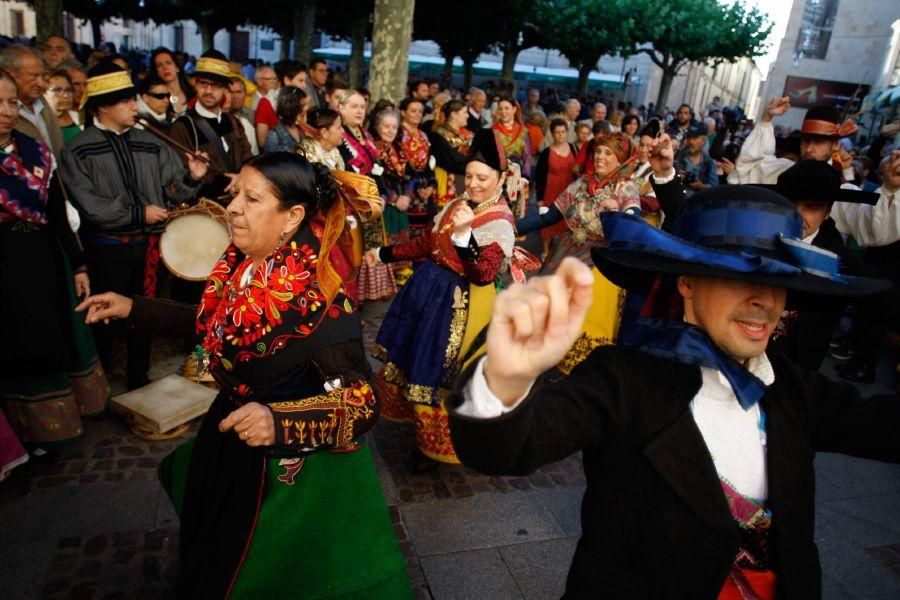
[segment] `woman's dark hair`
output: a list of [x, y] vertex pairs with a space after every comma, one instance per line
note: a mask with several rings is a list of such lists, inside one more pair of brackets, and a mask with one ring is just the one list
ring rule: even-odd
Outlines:
[[307, 113], [307, 123], [309, 126], [317, 131], [324, 128], [330, 128], [340, 116], [338, 112], [328, 108], [315, 108]]
[[55, 78], [64, 78], [72, 86], [72, 80], [66, 69], [56, 69], [49, 74], [48, 79]]
[[639, 116], [629, 114], [624, 116], [621, 122], [620, 129], [624, 132], [627, 125], [628, 125], [633, 121], [637, 121], [637, 126], [636, 133], [640, 131], [641, 124]]
[[555, 118], [550, 121], [549, 127], [549, 131], [551, 135], [556, 128], [561, 126], [568, 129], [567, 121], [561, 118]]
[[159, 76], [155, 61], [158, 56], [164, 54], [168, 54], [178, 69], [178, 78], [180, 86], [185, 95], [188, 100], [192, 99], [196, 96], [196, 92], [194, 88], [190, 83], [182, 67], [179, 63], [174, 53], [166, 47], [159, 47], [152, 51], [149, 60], [150, 72]]
[[[424, 109], [424, 101], [410, 97], [408, 97], [403, 99], [400, 103], [399, 110], [405, 112], [413, 103], [417, 103], [422, 104]], [[423, 80], [418, 83], [425, 83]]]
[[445, 123], [449, 121], [450, 115], [467, 106], [462, 100], [456, 99], [451, 99], [444, 104], [441, 108], [441, 110]]
[[275, 152], [257, 155], [244, 164], [255, 169], [267, 179], [271, 186], [282, 210], [287, 210], [296, 205], [303, 205], [310, 216], [316, 212], [326, 212], [337, 198], [337, 188], [327, 166], [317, 163], [312, 163], [299, 154], [286, 152]]
[[306, 93], [298, 87], [292, 86], [284, 86], [279, 92], [276, 109], [276, 113], [277, 117], [281, 123], [287, 126], [294, 126], [298, 116], [303, 112], [303, 101], [306, 97]]
[[[391, 100], [382, 98], [377, 101], [371, 108], [368, 117], [370, 120], [374, 120], [375, 115], [386, 110], [395, 110], [395, 104]], [[370, 122], [370, 128], [374, 131], [373, 127]]]
[[508, 94], [503, 93], [496, 96], [496, 101], [498, 105], [501, 102], [506, 102], [510, 104], [514, 109], [518, 108], [518, 103], [515, 98]]

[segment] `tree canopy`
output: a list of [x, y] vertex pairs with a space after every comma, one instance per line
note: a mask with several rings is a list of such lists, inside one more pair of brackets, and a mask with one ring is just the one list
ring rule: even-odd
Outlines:
[[716, 64], [735, 61], [742, 57], [756, 57], [764, 54], [767, 46], [766, 40], [773, 27], [767, 16], [756, 7], [746, 7], [737, 1], [729, 5], [713, 0], [628, 0], [629, 44], [622, 49], [629, 54], [640, 52], [648, 54], [653, 62], [662, 69], [663, 75], [657, 105], [665, 105], [672, 80], [683, 66], [691, 62]]

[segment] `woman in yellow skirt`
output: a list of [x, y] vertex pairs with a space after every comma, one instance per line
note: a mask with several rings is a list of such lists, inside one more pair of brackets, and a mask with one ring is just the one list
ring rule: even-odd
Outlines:
[[478, 334], [489, 323], [497, 275], [508, 266], [515, 242], [514, 219], [506, 202], [503, 173], [507, 172], [507, 160], [492, 130], [486, 128], [475, 135], [466, 165], [466, 194], [452, 201], [437, 215], [430, 231], [408, 243], [375, 249], [365, 256], [369, 262], [392, 262], [425, 257], [390, 306], [376, 340], [376, 356], [385, 362], [376, 382], [383, 418], [415, 423], [418, 449], [414, 461], [418, 469], [434, 467], [436, 462], [459, 463], [450, 440], [446, 411], [441, 403], [449, 394], [462, 357], [466, 357]]

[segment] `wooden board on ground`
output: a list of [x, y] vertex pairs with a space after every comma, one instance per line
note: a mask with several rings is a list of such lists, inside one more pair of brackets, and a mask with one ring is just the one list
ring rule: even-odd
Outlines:
[[113, 409], [132, 416], [136, 422], [157, 432], [165, 433], [206, 413], [217, 394], [216, 390], [176, 374], [171, 374], [144, 387], [116, 396], [112, 400]]

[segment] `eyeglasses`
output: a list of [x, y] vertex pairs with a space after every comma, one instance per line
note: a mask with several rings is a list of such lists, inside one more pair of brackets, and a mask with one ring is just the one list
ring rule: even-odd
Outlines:
[[221, 90], [225, 89], [225, 85], [219, 82], [209, 80], [201, 79], [195, 79], [195, 87], [199, 89], [205, 87], [217, 90]]
[[158, 100], [170, 100], [170, 93], [166, 92], [158, 93], [149, 92], [145, 92], [145, 95], [149, 96]]
[[51, 93], [56, 94], [62, 96], [71, 96], [74, 92], [73, 88], [69, 87], [65, 88], [53, 87], [48, 90]]

